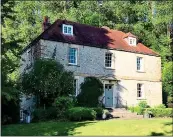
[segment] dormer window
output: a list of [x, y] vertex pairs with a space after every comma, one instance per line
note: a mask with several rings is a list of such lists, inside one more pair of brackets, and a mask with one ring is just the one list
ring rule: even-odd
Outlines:
[[129, 37], [129, 45], [134, 46], [136, 46], [136, 38]]
[[62, 29], [63, 34], [68, 35], [73, 35], [73, 26], [71, 25], [66, 25], [64, 23], [62, 28], [63, 30]]

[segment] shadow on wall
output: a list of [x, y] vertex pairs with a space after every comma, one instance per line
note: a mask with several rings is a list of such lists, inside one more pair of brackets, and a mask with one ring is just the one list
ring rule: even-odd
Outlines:
[[124, 108], [122, 107], [127, 107], [127, 101], [125, 100], [121, 97], [121, 93], [125, 91], [128, 91], [127, 88], [126, 88], [119, 83], [118, 84], [118, 91], [120, 92], [117, 92], [117, 96], [116, 99], [117, 105], [115, 106], [122, 108], [120, 107]]

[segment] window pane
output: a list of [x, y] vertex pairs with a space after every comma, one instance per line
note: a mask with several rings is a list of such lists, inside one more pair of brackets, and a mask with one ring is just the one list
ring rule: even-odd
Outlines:
[[142, 97], [142, 84], [137, 84], [137, 97]]
[[137, 70], [141, 70], [141, 62], [142, 58], [141, 57], [137, 57]]
[[67, 33], [67, 28], [68, 27], [64, 26], [64, 33]]
[[76, 59], [77, 52], [77, 49], [75, 48], [70, 48], [69, 51], [69, 63], [76, 64], [77, 57]]
[[111, 67], [112, 61], [112, 53], [106, 53], [105, 56], [105, 67]]
[[71, 34], [71, 27], [68, 27], [68, 34]]

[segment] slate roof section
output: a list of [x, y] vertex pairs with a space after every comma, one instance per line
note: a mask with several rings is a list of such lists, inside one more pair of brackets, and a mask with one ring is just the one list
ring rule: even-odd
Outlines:
[[[134, 35], [130, 33], [125, 33], [121, 31], [116, 30], [112, 30], [105, 27], [100, 28], [83, 24], [78, 23], [70, 21], [64, 20], [60, 20], [58, 19], [46, 30], [42, 33], [26, 47], [23, 51], [24, 52], [28, 47], [32, 46], [40, 40], [40, 39], [52, 41], [75, 44], [85, 46], [98, 47], [96, 48], [112, 49], [119, 50], [129, 52], [144, 54], [148, 55], [159, 56], [159, 54], [157, 53], [145, 46], [141, 43], [139, 43], [135, 46], [131, 46], [123, 39], [128, 36], [133, 36], [134, 38]], [[72, 36], [68, 35], [64, 35], [62, 32], [62, 24], [73, 25], [73, 31], [74, 35]]]

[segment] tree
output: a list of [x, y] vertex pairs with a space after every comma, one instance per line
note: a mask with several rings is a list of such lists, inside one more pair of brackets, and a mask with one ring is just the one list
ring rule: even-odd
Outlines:
[[36, 60], [31, 70], [25, 71], [21, 76], [21, 85], [23, 93], [24, 93], [27, 95], [35, 95], [37, 98], [37, 107], [45, 106], [43, 105], [50, 106], [51, 106], [55, 99], [56, 98], [61, 96], [65, 96], [74, 95], [73, 83], [74, 79], [73, 74], [72, 72], [65, 71], [63, 65], [62, 65], [54, 60], [52, 59], [40, 59]]
[[84, 80], [83, 84], [82, 82], [80, 89], [81, 87], [81, 91], [77, 97], [77, 100], [80, 106], [93, 107], [98, 107], [100, 105], [99, 102], [99, 97], [103, 94], [104, 90], [103, 92], [103, 86], [102, 82], [98, 79], [94, 77], [86, 77]]
[[172, 72], [173, 68], [173, 62], [167, 62], [164, 64], [162, 76], [163, 84], [163, 90], [164, 94], [168, 95], [169, 97], [173, 97], [173, 70]]
[[7, 26], [5, 22], [6, 22], [6, 20], [14, 21], [15, 19], [13, 15], [12, 14], [14, 5], [14, 1], [3, 0], [2, 3], [1, 7], [2, 9], [2, 28], [1, 37], [2, 35], [1, 42], [2, 42], [1, 49], [1, 86], [2, 110], [2, 124], [6, 124], [10, 122], [18, 122], [19, 118], [19, 89], [18, 91], [16, 80], [12, 78], [12, 76], [13, 72], [17, 69], [18, 65], [16, 62], [17, 55], [20, 48], [19, 49], [18, 41], [12, 38], [10, 39], [7, 38], [8, 34], [4, 30]]

